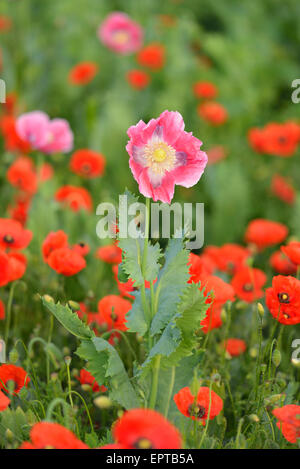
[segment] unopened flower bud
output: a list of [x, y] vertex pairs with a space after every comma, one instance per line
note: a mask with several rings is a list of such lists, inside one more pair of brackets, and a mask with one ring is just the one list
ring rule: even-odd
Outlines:
[[64, 359], [67, 366], [70, 366], [71, 362], [71, 360], [72, 360], [70, 356], [66, 356]]
[[19, 357], [19, 356], [18, 352], [16, 348], [14, 348], [10, 351], [9, 356], [9, 362], [14, 364], [18, 361]]
[[8, 441], [12, 442], [14, 438], [14, 435], [12, 431], [8, 428], [7, 428], [5, 432], [5, 437]]
[[272, 356], [272, 363], [276, 366], [274, 367], [278, 367], [280, 365], [281, 361], [281, 351], [280, 353], [279, 349], [275, 349]]
[[82, 384], [81, 386], [82, 390], [86, 392], [90, 392], [92, 390], [92, 386], [88, 384]]
[[252, 414], [250, 415], [249, 416], [249, 420], [251, 420], [253, 422], [257, 423], [261, 420], [259, 418], [256, 414]]
[[112, 402], [110, 398], [106, 396], [100, 396], [96, 398], [95, 397], [94, 402], [95, 406], [101, 409], [107, 409], [111, 407], [112, 406]]
[[257, 306], [257, 310], [260, 316], [263, 317], [264, 317], [265, 310], [264, 309], [263, 305], [260, 303], [258, 303]]
[[44, 300], [47, 302], [54, 303], [54, 299], [49, 295], [47, 294], [43, 296]]
[[72, 300], [69, 300], [67, 304], [71, 309], [74, 312], [80, 310], [80, 306], [79, 303], [76, 302]]

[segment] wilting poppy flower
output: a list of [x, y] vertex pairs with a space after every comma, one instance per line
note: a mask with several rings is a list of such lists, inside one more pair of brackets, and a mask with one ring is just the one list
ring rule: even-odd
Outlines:
[[128, 82], [132, 88], [137, 90], [141, 90], [147, 87], [150, 81], [150, 76], [144, 71], [136, 69], [132, 69], [127, 72], [126, 77]]
[[56, 249], [66, 247], [68, 246], [68, 237], [66, 233], [62, 230], [60, 230], [56, 232], [50, 232], [47, 236], [43, 242], [42, 246], [42, 250], [44, 261], [47, 262], [47, 260], [50, 254]]
[[283, 324], [288, 325], [292, 325], [300, 323], [300, 281], [291, 276], [283, 276], [279, 275], [272, 278], [272, 287], [266, 290], [266, 303], [269, 310], [273, 317]]
[[146, 197], [153, 198], [154, 201], [160, 200], [169, 204], [173, 198], [175, 185], [181, 185], [185, 187], [190, 187], [196, 184], [199, 180], [205, 168], [207, 161], [207, 157], [205, 153], [200, 150], [202, 142], [191, 134], [184, 131], [184, 123], [181, 115], [177, 112], [164, 111], [158, 119], [152, 119], [147, 125], [142, 121], [128, 129], [128, 134], [130, 138], [126, 148], [130, 156], [129, 164], [134, 177], [138, 182], [140, 192]]
[[0, 17], [0, 32], [6, 32], [10, 30], [12, 25], [12, 22], [10, 18], [6, 16], [2, 15]]
[[291, 262], [297, 265], [297, 266], [300, 265], [300, 242], [291, 242], [286, 246], [281, 246], [281, 251], [289, 258]]
[[38, 180], [36, 172], [31, 159], [23, 156], [16, 159], [14, 163], [10, 166], [7, 172], [7, 179], [11, 185], [29, 194], [33, 194], [36, 193], [38, 185]]
[[[174, 400], [176, 404], [179, 411], [184, 415], [194, 420], [200, 420], [204, 425], [207, 419], [212, 420], [222, 411], [223, 407], [223, 400], [212, 390], [207, 387], [201, 387], [198, 392], [197, 396], [193, 396], [189, 387], [184, 387], [174, 396]], [[208, 411], [210, 406], [210, 412]]]
[[62, 202], [72, 210], [76, 212], [82, 209], [84, 210], [91, 211], [92, 207], [92, 200], [90, 195], [88, 191], [84, 188], [70, 185], [66, 185], [57, 190], [56, 195], [55, 193], [55, 198], [58, 202]]
[[10, 282], [10, 267], [9, 258], [7, 254], [5, 252], [0, 249], [0, 287], [3, 286], [4, 286]]
[[18, 221], [6, 218], [0, 218], [0, 248], [19, 249], [23, 249], [27, 247], [30, 242], [32, 238], [32, 233], [30, 230], [24, 229], [22, 225]]
[[81, 149], [74, 152], [71, 158], [70, 163], [70, 169], [75, 173], [83, 177], [92, 178], [100, 176], [103, 174], [106, 162], [104, 156], [100, 153], [87, 149]]
[[10, 404], [10, 400], [4, 393], [0, 391], [0, 412], [5, 410], [9, 405]]
[[240, 299], [250, 303], [264, 296], [263, 287], [267, 280], [267, 277], [263, 271], [259, 269], [247, 267], [245, 267], [237, 271], [237, 272], [232, 279], [231, 282], [236, 294]]
[[246, 262], [250, 255], [249, 250], [237, 244], [232, 243], [228, 243], [219, 248], [215, 249], [214, 252], [211, 252], [211, 256], [220, 271], [223, 271], [232, 274], [236, 273], [237, 271], [246, 266]]
[[300, 406], [291, 404], [292, 405], [286, 405], [280, 408], [275, 408], [272, 412], [274, 416], [278, 419], [277, 426], [282, 432], [285, 439], [291, 443], [296, 444], [298, 439], [300, 438]]
[[278, 174], [277, 174], [273, 176], [271, 184], [271, 189], [272, 193], [285, 203], [290, 204], [292, 205], [295, 201], [296, 196], [296, 192], [294, 188], [285, 178]]
[[97, 249], [96, 253], [96, 257], [110, 264], [118, 264], [122, 262], [122, 251], [120, 247], [118, 247], [115, 243], [113, 244], [104, 246]]
[[3, 391], [10, 392], [12, 388], [12, 394], [17, 394], [25, 386], [27, 386], [30, 380], [26, 372], [23, 368], [10, 364], [4, 364], [0, 366], [0, 389], [5, 390]]
[[235, 357], [233, 356], [238, 356], [246, 351], [247, 346], [244, 340], [235, 338], [228, 338], [223, 345], [225, 347], [226, 351], [230, 356]]
[[88, 446], [78, 439], [71, 431], [64, 427], [56, 423], [48, 422], [40, 422], [35, 424], [32, 428], [30, 432], [30, 436], [31, 442], [25, 442], [21, 445], [20, 449], [88, 449]]
[[78, 377], [76, 377], [80, 383], [82, 385], [86, 384], [91, 386], [93, 392], [99, 392], [100, 390], [103, 392], [104, 392], [108, 389], [104, 386], [99, 386], [96, 380], [88, 370], [82, 369]]
[[255, 128], [251, 129], [248, 134], [249, 142], [255, 151], [262, 153], [283, 157], [290, 157], [296, 152], [298, 144], [300, 140], [300, 126], [294, 122], [287, 122], [283, 124], [275, 123], [268, 123], [263, 129]]
[[110, 13], [100, 26], [98, 30], [98, 37], [105, 46], [117, 53], [124, 55], [134, 53], [141, 48], [143, 39], [143, 31], [139, 24], [134, 21], [127, 15], [121, 12]]
[[210, 275], [215, 271], [216, 266], [212, 259], [208, 256], [204, 254], [200, 255], [197, 255], [193, 253], [190, 253], [188, 263], [189, 267], [189, 271], [190, 277], [188, 283], [198, 283], [202, 279], [204, 275]]
[[9, 151], [19, 151], [25, 153], [30, 152], [30, 144], [19, 136], [16, 127], [16, 121], [14, 116], [6, 115], [1, 118], [0, 124], [0, 128], [2, 132], [5, 142], [5, 149]]
[[297, 269], [297, 266], [293, 263], [290, 260], [284, 253], [278, 250], [274, 252], [270, 258], [270, 264], [273, 269], [280, 274], [289, 275], [296, 273]]
[[220, 103], [209, 101], [211, 102], [204, 102], [199, 104], [197, 110], [197, 111], [200, 117], [201, 117], [206, 121], [212, 124], [213, 125], [218, 126], [223, 124], [227, 121], [228, 117], [228, 114], [226, 109]]
[[6, 319], [5, 318], [5, 307], [3, 302], [2, 301], [1, 299], [0, 301], [0, 320]]
[[8, 255], [9, 261], [9, 282], [14, 281], [19, 279], [22, 278], [26, 270], [27, 260], [24, 254], [23, 254], [19, 252], [10, 252], [6, 255]]
[[148, 409], [133, 409], [124, 413], [124, 414], [113, 426], [113, 435], [116, 442], [123, 445], [128, 449], [181, 449], [181, 438], [177, 429], [164, 417], [159, 413], [154, 410]]
[[255, 219], [250, 222], [246, 230], [245, 237], [246, 242], [255, 244], [258, 248], [258, 249], [262, 250], [270, 246], [280, 243], [284, 241], [288, 234], [288, 228], [283, 224], [265, 219]]
[[92, 62], [80, 62], [71, 69], [69, 73], [69, 82], [74, 85], [85, 85], [89, 83], [93, 80], [96, 75], [98, 70], [98, 66], [96, 63]]
[[106, 321], [110, 328], [117, 329], [123, 331], [127, 330], [126, 324], [126, 315], [128, 311], [132, 308], [132, 304], [128, 301], [116, 295], [107, 295], [101, 299], [98, 303], [98, 310], [102, 317]]
[[217, 145], [207, 150], [208, 164], [208, 165], [212, 165], [217, 163], [217, 162], [221, 161], [227, 157], [227, 152], [223, 146], [219, 145]]
[[163, 45], [158, 43], [152, 43], [145, 47], [138, 53], [137, 57], [137, 61], [140, 65], [148, 68], [154, 71], [160, 70], [164, 66], [165, 62], [165, 49]]
[[50, 267], [58, 273], [67, 276], [71, 276], [76, 274], [86, 267], [86, 262], [84, 258], [79, 254], [75, 251], [68, 247], [64, 247], [53, 250], [47, 258], [47, 262]]
[[194, 95], [198, 98], [213, 99], [217, 96], [218, 92], [217, 87], [212, 83], [208, 81], [197, 81], [193, 86]]
[[80, 242], [72, 246], [72, 249], [76, 252], [82, 256], [86, 256], [90, 251], [90, 248], [88, 244], [83, 242]]

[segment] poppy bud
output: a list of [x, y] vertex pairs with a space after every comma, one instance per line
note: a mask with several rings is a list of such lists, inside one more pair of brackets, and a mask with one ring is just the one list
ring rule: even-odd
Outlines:
[[18, 361], [19, 357], [19, 356], [18, 352], [16, 348], [14, 348], [10, 351], [9, 356], [9, 362], [14, 364]]
[[7, 428], [5, 432], [5, 437], [8, 441], [12, 442], [14, 438], [14, 435], [12, 431], [8, 428]]
[[257, 306], [258, 313], [262, 318], [264, 315], [264, 311], [265, 313], [263, 305], [260, 303], [258, 303]]
[[50, 377], [53, 382], [57, 381], [58, 377], [58, 373], [54, 373], [56, 372], [52, 373], [51, 373]]
[[249, 420], [251, 420], [253, 422], [257, 423], [261, 420], [259, 418], [256, 414], [252, 414], [250, 415], [249, 416]]
[[70, 356], [66, 356], [64, 359], [65, 362], [67, 366], [70, 366], [71, 362], [71, 360], [72, 360]]
[[54, 303], [54, 299], [49, 295], [47, 294], [43, 296], [44, 300], [49, 303]]
[[107, 409], [111, 407], [112, 406], [112, 402], [110, 398], [106, 396], [100, 396], [94, 399], [94, 403], [96, 406], [97, 407], [101, 409]]
[[274, 367], [278, 367], [280, 365], [281, 361], [281, 352], [277, 349], [275, 349], [272, 356], [272, 363], [276, 366]]
[[90, 392], [92, 390], [92, 386], [91, 386], [88, 384], [82, 384], [81, 387], [83, 391]]
[[258, 354], [258, 351], [256, 347], [252, 347], [249, 351], [249, 353], [251, 357], [252, 358], [256, 358]]
[[80, 310], [80, 306], [79, 303], [76, 302], [72, 300], [69, 300], [67, 304], [71, 309], [74, 312]]

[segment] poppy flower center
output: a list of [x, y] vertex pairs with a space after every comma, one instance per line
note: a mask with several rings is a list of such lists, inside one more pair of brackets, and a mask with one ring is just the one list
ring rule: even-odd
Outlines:
[[290, 302], [290, 298], [289, 294], [285, 292], [280, 292], [282, 293], [278, 293], [278, 298], [280, 303], [288, 304]]
[[85, 243], [81, 242], [78, 243], [78, 244], [81, 248], [85, 247]]
[[246, 292], [250, 292], [254, 290], [252, 289], [254, 289], [252, 284], [251, 283], [247, 283], [243, 285], [243, 290]]
[[86, 163], [82, 165], [82, 171], [87, 174], [90, 172], [91, 168], [89, 164], [87, 163]]
[[129, 37], [127, 32], [125, 31], [120, 30], [116, 32], [113, 35], [115, 41], [120, 44], [125, 44], [128, 40]]
[[118, 318], [118, 316], [113, 310], [110, 316], [113, 321], [116, 321]]
[[176, 161], [176, 152], [174, 148], [164, 142], [151, 142], [146, 145], [144, 149], [144, 155], [147, 161], [147, 166], [154, 172], [158, 174], [163, 175], [166, 171], [170, 171], [174, 168]]
[[137, 449], [152, 449], [152, 444], [150, 440], [146, 438], [141, 438], [136, 441], [136, 442], [133, 446]]
[[166, 156], [166, 151], [163, 149], [159, 148], [154, 151], [153, 157], [156, 162], [160, 162], [164, 161], [167, 155]]
[[198, 404], [192, 403], [194, 404], [189, 405], [188, 409], [188, 413], [191, 417], [195, 417], [198, 419], [202, 418], [205, 415], [206, 411], [205, 407]]
[[8, 234], [7, 234], [3, 237], [3, 241], [9, 244], [12, 244], [14, 241], [14, 239], [12, 235]]

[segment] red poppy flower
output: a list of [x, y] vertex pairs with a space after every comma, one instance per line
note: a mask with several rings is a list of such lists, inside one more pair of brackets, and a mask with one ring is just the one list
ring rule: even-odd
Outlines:
[[70, 163], [70, 169], [75, 173], [83, 177], [92, 178], [98, 177], [103, 174], [106, 162], [104, 156], [100, 153], [87, 149], [81, 149], [74, 152], [71, 158]]
[[135, 291], [134, 282], [132, 279], [128, 279], [127, 282], [120, 282], [118, 278], [118, 265], [113, 265], [112, 268], [113, 273], [118, 286], [119, 291], [121, 296], [125, 296], [129, 298], [134, 298], [134, 296], [130, 294], [134, 291]]
[[82, 187], [78, 187], [70, 185], [67, 185], [62, 187], [56, 192], [55, 197], [56, 200], [63, 203], [74, 211], [76, 212], [82, 209], [84, 210], [91, 211], [92, 207], [92, 201], [91, 197], [89, 193], [86, 189]]
[[1, 299], [0, 301], [0, 320], [6, 319], [5, 318], [5, 306], [3, 302], [2, 301]]
[[245, 301], [250, 303], [264, 296], [264, 293], [262, 289], [267, 280], [267, 277], [263, 271], [255, 268], [245, 267], [237, 272], [232, 279], [231, 284], [233, 287], [237, 296], [241, 299]]
[[113, 425], [113, 435], [116, 442], [123, 445], [129, 449], [181, 449], [181, 438], [177, 429], [163, 416], [154, 410], [148, 409], [133, 409], [124, 413], [124, 415]]
[[154, 71], [156, 71], [160, 69], [164, 66], [165, 62], [165, 49], [163, 45], [158, 43], [152, 43], [140, 50], [137, 56], [137, 62], [142, 66], [147, 67]]
[[286, 179], [281, 176], [277, 174], [273, 176], [271, 184], [271, 189], [272, 193], [285, 203], [292, 205], [295, 201], [296, 196], [296, 192], [294, 188]]
[[117, 246], [118, 245], [114, 243], [114, 244], [104, 246], [97, 249], [96, 253], [96, 257], [110, 264], [118, 264], [122, 262], [122, 252], [121, 248]]
[[15, 110], [17, 102], [17, 94], [14, 92], [10, 92], [6, 94], [6, 102], [2, 104], [5, 110], [6, 115], [13, 115], [15, 112]]
[[[197, 397], [193, 396], [189, 387], [184, 387], [174, 396], [174, 400], [176, 404], [179, 411], [184, 415], [194, 420], [200, 420], [204, 425], [207, 419], [212, 420], [222, 411], [223, 407], [223, 400], [212, 390], [207, 387], [201, 387], [198, 392]], [[210, 412], [208, 411], [210, 406]]]
[[22, 278], [25, 273], [27, 264], [27, 260], [24, 254], [23, 254], [19, 252], [10, 252], [8, 253], [9, 263], [9, 282], [14, 281], [19, 279]]
[[136, 69], [132, 69], [127, 72], [126, 77], [127, 80], [129, 84], [132, 88], [137, 90], [141, 90], [147, 87], [150, 81], [150, 77], [149, 74], [144, 71]]
[[15, 198], [14, 205], [8, 207], [8, 212], [10, 216], [12, 219], [17, 221], [23, 226], [25, 225], [28, 217], [28, 213], [30, 208], [31, 202], [31, 195], [23, 192], [24, 193], [19, 193]]
[[23, 153], [28, 153], [30, 150], [30, 144], [20, 138], [16, 130], [16, 121], [14, 117], [10, 115], [6, 115], [1, 118], [0, 125], [0, 129], [2, 132], [5, 142], [5, 149], [8, 151], [19, 151]]
[[104, 386], [99, 386], [96, 380], [88, 370], [82, 369], [78, 377], [76, 377], [80, 383], [81, 385], [86, 384], [91, 386], [94, 393], [95, 392], [99, 392], [100, 390], [103, 392], [104, 392], [108, 389]]
[[204, 276], [201, 282], [201, 289], [204, 285], [204, 295], [207, 296], [207, 303], [212, 303], [216, 306], [224, 305], [228, 301], [235, 301], [235, 295], [234, 290], [232, 286], [221, 279], [220, 277], [211, 275], [212, 276]]
[[283, 224], [265, 219], [255, 219], [250, 222], [246, 230], [245, 237], [246, 242], [255, 244], [258, 248], [258, 249], [262, 250], [270, 246], [280, 243], [284, 241], [288, 234], [288, 228]]
[[206, 334], [210, 331], [214, 329], [216, 329], [222, 326], [222, 320], [221, 316], [222, 310], [222, 306], [220, 305], [211, 305], [206, 312], [206, 316], [205, 317], [200, 323], [201, 329], [204, 334]]
[[188, 262], [189, 268], [189, 273], [190, 277], [188, 283], [197, 283], [205, 276], [210, 275], [215, 271], [216, 266], [212, 259], [208, 256], [204, 254], [200, 255], [197, 255], [193, 253], [190, 253]]
[[27, 386], [30, 380], [26, 372], [23, 368], [10, 364], [4, 364], [0, 366], [0, 389], [4, 390], [8, 393], [11, 389], [11, 383], [13, 386], [13, 394], [17, 394], [25, 386]]
[[0, 412], [5, 410], [9, 405], [10, 404], [10, 400], [4, 393], [0, 391]]
[[223, 345], [224, 348], [225, 346], [226, 351], [230, 356], [235, 357], [233, 356], [238, 356], [246, 351], [247, 346], [244, 340], [235, 338], [230, 338], [226, 340], [226, 341]]
[[226, 149], [222, 146], [221, 145], [217, 145], [207, 150], [208, 163], [206, 164], [211, 165], [218, 163], [218, 162], [223, 160], [227, 157], [227, 153]]
[[127, 330], [126, 324], [126, 314], [132, 307], [130, 302], [116, 295], [107, 295], [101, 299], [98, 303], [98, 310], [102, 317], [106, 321], [110, 328], [117, 329], [123, 331]]
[[66, 233], [62, 230], [60, 230], [56, 232], [50, 232], [47, 236], [43, 242], [42, 246], [42, 250], [44, 261], [47, 262], [47, 260], [50, 254], [55, 250], [59, 248], [63, 248], [68, 246], [68, 237]]
[[193, 86], [194, 95], [198, 98], [214, 99], [217, 96], [218, 92], [217, 87], [212, 83], [208, 81], [197, 81]]
[[82, 256], [86, 256], [90, 251], [90, 249], [89, 245], [83, 242], [80, 242], [72, 246], [72, 249], [76, 252]]
[[35, 424], [32, 428], [30, 432], [30, 436], [31, 442], [25, 442], [21, 445], [20, 449], [88, 449], [88, 446], [76, 437], [71, 431], [64, 427], [56, 423], [48, 422], [40, 422]]
[[199, 104], [197, 108], [197, 111], [200, 117], [201, 117], [206, 121], [212, 124], [213, 125], [218, 126], [223, 124], [227, 121], [228, 117], [228, 114], [226, 109], [221, 104], [216, 102], [211, 101], [209, 102], [204, 102]]
[[86, 267], [86, 262], [84, 258], [79, 254], [75, 251], [67, 247], [64, 247], [53, 250], [47, 258], [47, 262], [50, 267], [58, 273], [67, 276], [71, 276], [76, 274]]
[[269, 123], [263, 129], [254, 128], [249, 131], [249, 142], [255, 151], [262, 153], [283, 157], [290, 157], [296, 152], [300, 137], [300, 126], [294, 122], [287, 122], [283, 124], [273, 123]]
[[286, 246], [281, 246], [281, 251], [289, 258], [291, 262], [297, 265], [297, 266], [300, 265], [300, 242], [291, 242]]
[[17, 158], [13, 164], [9, 168], [7, 172], [7, 179], [11, 185], [17, 188], [22, 191], [32, 194], [36, 193], [38, 185], [38, 179], [31, 159], [27, 157], [22, 156]]
[[12, 25], [12, 22], [10, 18], [6, 16], [2, 15], [0, 17], [0, 32], [6, 32], [10, 30]]
[[272, 287], [266, 290], [266, 303], [269, 310], [273, 317], [283, 324], [287, 325], [291, 325], [300, 323], [300, 281], [291, 276], [283, 276], [279, 275], [272, 278]]
[[0, 287], [3, 286], [4, 286], [10, 282], [10, 264], [8, 255], [4, 252], [5, 251], [0, 250]]
[[275, 408], [272, 413], [278, 419], [277, 426], [281, 431], [286, 440], [291, 443], [296, 444], [298, 439], [300, 438], [300, 406], [291, 404], [292, 405], [286, 405], [280, 408]]
[[15, 220], [10, 219], [6, 218], [0, 218], [0, 248], [18, 249], [22, 249], [27, 247], [30, 242], [32, 238], [32, 232], [23, 228], [21, 224]]
[[293, 274], [297, 272], [297, 266], [293, 263], [290, 260], [284, 253], [279, 250], [274, 252], [270, 258], [270, 264], [273, 269], [280, 274], [289, 275]]
[[219, 248], [212, 250], [210, 254], [217, 266], [219, 270], [231, 274], [235, 273], [246, 265], [246, 262], [250, 255], [249, 250], [237, 244], [229, 243]]
[[92, 62], [80, 62], [71, 69], [69, 73], [69, 82], [74, 85], [85, 85], [89, 83], [93, 80], [96, 75], [98, 71], [98, 66], [96, 63]]

